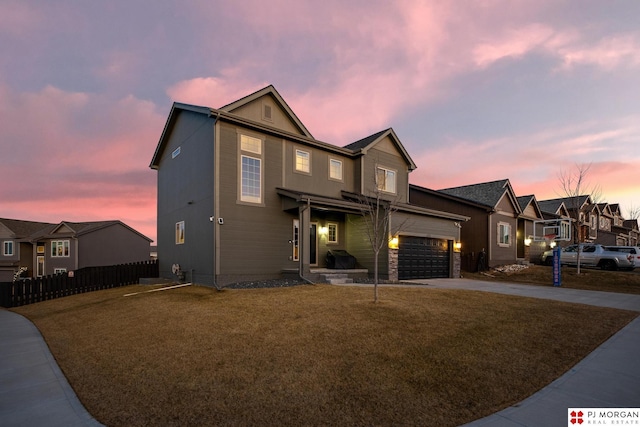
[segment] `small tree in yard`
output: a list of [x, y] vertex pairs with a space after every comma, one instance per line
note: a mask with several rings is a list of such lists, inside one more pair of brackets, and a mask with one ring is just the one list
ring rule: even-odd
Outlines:
[[[379, 301], [378, 287], [379, 281], [379, 255], [381, 250], [389, 243], [390, 227], [392, 213], [397, 211], [397, 206], [398, 200], [397, 196], [392, 200], [385, 199], [382, 187], [379, 181], [382, 178], [375, 174], [375, 189], [368, 195], [361, 195], [358, 200], [367, 238], [374, 255], [374, 303]], [[396, 231], [398, 231], [405, 223], [403, 222]]]
[[594, 204], [595, 202], [594, 198], [600, 198], [601, 192], [598, 186], [589, 189], [587, 182], [587, 177], [591, 164], [575, 164], [575, 170], [567, 171], [561, 171], [559, 174], [559, 181], [563, 197], [568, 200], [568, 208], [573, 220], [574, 243], [578, 244], [577, 251], [577, 274], [580, 274], [581, 244], [581, 229], [580, 218], [582, 198], [586, 195], [590, 195]]
[[374, 302], [378, 302], [379, 298], [378, 294], [379, 274], [379, 255], [384, 245], [388, 244], [388, 230], [391, 214], [392, 204], [381, 199], [380, 190], [372, 197], [361, 196], [359, 202], [361, 206], [361, 212], [367, 237], [374, 255]]

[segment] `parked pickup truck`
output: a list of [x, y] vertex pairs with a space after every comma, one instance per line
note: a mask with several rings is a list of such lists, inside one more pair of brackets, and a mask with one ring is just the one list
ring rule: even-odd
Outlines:
[[[608, 250], [603, 245], [595, 244], [581, 244], [580, 261], [580, 265], [586, 267], [598, 267], [604, 270], [611, 270], [622, 269], [631, 270], [636, 267], [636, 257], [627, 252]], [[577, 265], [578, 245], [571, 245], [562, 249], [560, 259], [562, 265]], [[541, 259], [542, 263], [549, 265], [552, 263], [553, 255], [553, 251], [547, 251], [542, 254]]]

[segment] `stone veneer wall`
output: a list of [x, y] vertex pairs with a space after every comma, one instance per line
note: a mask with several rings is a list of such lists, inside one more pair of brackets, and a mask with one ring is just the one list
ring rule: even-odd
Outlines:
[[394, 282], [398, 282], [398, 249], [393, 249], [389, 248], [388, 251], [389, 256], [388, 263], [389, 267], [388, 272], [389, 272], [388, 276], [388, 280]]

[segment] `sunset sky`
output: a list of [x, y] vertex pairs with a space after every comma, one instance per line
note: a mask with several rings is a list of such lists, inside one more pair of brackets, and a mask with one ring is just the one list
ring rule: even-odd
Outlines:
[[640, 0], [563, 0], [395, 1], [362, 0], [286, 1], [279, 0], [221, 1], [211, 0], [161, 1], [0, 0], [0, 213], [0, 217], [52, 222], [118, 219], [156, 240], [156, 172], [148, 167], [173, 101], [217, 108], [272, 83], [316, 139], [341, 146], [392, 126], [419, 168], [409, 178], [412, 183], [436, 189], [508, 178], [518, 195], [534, 194], [540, 200], [562, 196], [558, 174], [589, 163], [588, 186], [600, 186], [603, 202], [620, 203], [624, 215], [640, 204]]

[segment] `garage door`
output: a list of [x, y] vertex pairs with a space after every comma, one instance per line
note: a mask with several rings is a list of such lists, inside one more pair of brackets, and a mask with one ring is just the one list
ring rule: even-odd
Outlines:
[[450, 257], [448, 241], [446, 240], [421, 237], [405, 236], [401, 236], [399, 241], [398, 264], [398, 273], [399, 279], [442, 278], [448, 278], [450, 269]]

